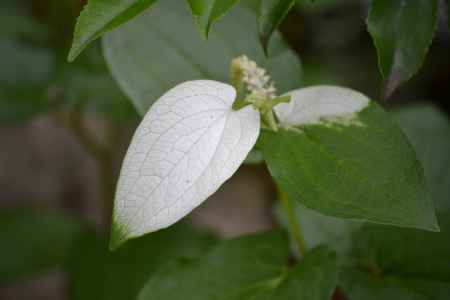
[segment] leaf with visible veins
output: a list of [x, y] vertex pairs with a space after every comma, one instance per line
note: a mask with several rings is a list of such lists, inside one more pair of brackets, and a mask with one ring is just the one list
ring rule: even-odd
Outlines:
[[260, 122], [259, 113], [249, 105], [238, 111], [231, 110], [237, 92], [232, 86], [215, 81], [199, 80], [180, 84], [161, 97], [151, 108], [135, 132], [124, 161], [118, 183], [115, 201], [111, 243], [111, 247], [115, 248], [128, 239], [167, 227], [175, 223], [199, 205], [218, 189], [239, 167], [255, 144], [259, 134]]

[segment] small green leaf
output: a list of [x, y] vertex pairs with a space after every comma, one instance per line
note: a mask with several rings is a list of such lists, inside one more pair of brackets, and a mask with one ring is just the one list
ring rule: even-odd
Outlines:
[[227, 11], [239, 1], [237, 0], [188, 0], [191, 10], [193, 16], [202, 35], [207, 38], [212, 25], [216, 21], [221, 17], [226, 14]]
[[143, 300], [157, 299], [162, 300], [168, 299], [201, 300], [224, 299], [230, 300], [251, 299], [293, 299], [297, 298], [315, 300], [329, 299], [336, 284], [336, 255], [330, 250], [323, 247], [317, 248], [306, 255], [302, 261], [292, 268], [288, 268], [287, 261], [289, 250], [286, 238], [278, 233], [270, 233], [245, 237], [221, 243], [203, 257], [192, 261], [180, 261], [166, 265], [147, 282], [138, 299]]
[[23, 210], [7, 210], [0, 213], [0, 233], [2, 240], [2, 245], [0, 248], [0, 282], [16, 280], [41, 272], [50, 270], [62, 265], [66, 262], [77, 241], [82, 235], [86, 231], [81, 224], [71, 218], [64, 216], [47, 212]]
[[163, 264], [172, 259], [183, 257], [191, 258], [201, 254], [216, 241], [211, 235], [195, 231], [186, 224], [180, 224], [167, 229], [131, 241], [116, 251], [112, 252], [108, 250], [108, 240], [97, 236], [89, 236], [80, 245], [78, 250], [71, 260], [68, 267], [69, 277], [69, 291], [73, 300], [112, 300], [135, 299], [140, 289], [151, 275]]
[[155, 2], [155, 0], [89, 0], [87, 5], [84, 8], [79, 17], [75, 28], [73, 42], [68, 58], [69, 61], [73, 61], [87, 46], [90, 43], [105, 33], [126, 22], [140, 13]]
[[269, 41], [272, 34], [280, 24], [286, 16], [289, 11], [295, 4], [297, 0], [261, 0], [260, 3], [258, 18], [259, 28], [259, 34], [262, 45], [265, 52], [267, 54]]
[[417, 73], [423, 62], [432, 40], [437, 23], [438, 0], [430, 0], [396, 1], [386, 0], [373, 0], [367, 21], [367, 27], [374, 41], [378, 54], [379, 69], [385, 81], [384, 95], [387, 99], [400, 85], [408, 80]]
[[[291, 103], [276, 108], [278, 119], [286, 121], [278, 132], [263, 132], [261, 138], [262, 150], [272, 176], [290, 198], [326, 215], [393, 225], [434, 230], [438, 230], [433, 203], [426, 187], [423, 171], [410, 144], [400, 129], [379, 106], [362, 95], [351, 90], [329, 87], [312, 87], [293, 92]], [[339, 110], [350, 109], [356, 107], [361, 110], [352, 114], [338, 114]]]
[[106, 35], [103, 41], [104, 51], [107, 62], [115, 78], [124, 91], [129, 97], [140, 114], [144, 114], [155, 101], [164, 93], [178, 84], [186, 81], [198, 79], [207, 79], [227, 82], [229, 78], [229, 64], [233, 58], [245, 54], [265, 68], [277, 84], [277, 89], [281, 93], [299, 86], [301, 70], [300, 62], [294, 53], [283, 42], [279, 34], [275, 34], [271, 50], [271, 57], [267, 59], [259, 46], [258, 40], [254, 33], [257, 29], [254, 21], [255, 13], [243, 4], [239, 4], [224, 18], [217, 23], [214, 30], [206, 41], [200, 37], [188, 11], [179, 5], [179, 0], [166, 0], [159, 2], [141, 16], [133, 20], [119, 29]]

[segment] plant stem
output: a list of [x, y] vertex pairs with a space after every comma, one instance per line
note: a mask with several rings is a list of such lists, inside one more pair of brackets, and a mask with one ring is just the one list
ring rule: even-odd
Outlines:
[[301, 228], [295, 213], [294, 208], [287, 194], [282, 191], [278, 187], [278, 195], [280, 200], [287, 215], [288, 221], [292, 236], [296, 245], [300, 255], [303, 256], [307, 251], [305, 243], [301, 233]]

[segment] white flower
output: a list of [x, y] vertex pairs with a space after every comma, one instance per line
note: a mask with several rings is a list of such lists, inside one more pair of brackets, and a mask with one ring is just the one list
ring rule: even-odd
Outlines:
[[236, 58], [232, 61], [232, 70], [234, 70], [241, 73], [243, 83], [247, 86], [245, 87], [252, 97], [266, 99], [270, 99], [275, 97], [276, 90], [273, 83], [270, 78], [270, 76], [266, 74], [266, 70], [258, 66], [255, 62], [250, 60], [247, 56], [243, 55]]

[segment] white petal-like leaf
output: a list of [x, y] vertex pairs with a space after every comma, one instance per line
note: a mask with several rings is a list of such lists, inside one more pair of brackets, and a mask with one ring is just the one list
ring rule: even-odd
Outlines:
[[369, 99], [363, 94], [347, 88], [323, 85], [304, 88], [287, 93], [291, 96], [291, 102], [278, 104], [274, 109], [281, 123], [295, 126], [298, 125], [315, 124], [324, 121], [337, 120], [349, 120], [357, 113], [369, 105]]
[[218, 189], [239, 167], [256, 142], [260, 129], [259, 113], [249, 105], [238, 111], [231, 110], [237, 92], [232, 86], [215, 81], [197, 80], [180, 84], [161, 97], [150, 109], [136, 131], [124, 160], [118, 184], [115, 201], [113, 227], [111, 239], [111, 248], [117, 247], [127, 239], [170, 226], [190, 212]]

